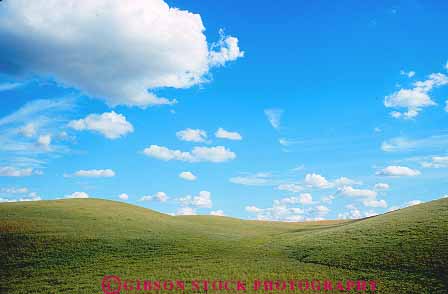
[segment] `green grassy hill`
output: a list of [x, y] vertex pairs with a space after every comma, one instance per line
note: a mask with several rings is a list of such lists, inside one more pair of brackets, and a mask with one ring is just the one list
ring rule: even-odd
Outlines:
[[380, 293], [448, 293], [448, 199], [439, 200], [379, 216], [356, 221], [335, 221], [296, 223], [246, 221], [224, 217], [200, 216], [169, 216], [143, 208], [111, 201], [91, 199], [66, 200], [11, 203], [0, 204], [0, 293], [101, 293], [101, 281], [104, 275], [112, 274], [131, 279], [178, 279], [182, 280], [203, 279], [278, 280], [301, 279], [342, 280], [372, 279], [378, 281]]

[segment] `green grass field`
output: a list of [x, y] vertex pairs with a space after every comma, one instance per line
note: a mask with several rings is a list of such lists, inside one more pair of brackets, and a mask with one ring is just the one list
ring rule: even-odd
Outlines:
[[143, 208], [111, 201], [91, 199], [73, 199], [66, 200], [8, 203], [0, 204], [0, 294], [37, 293], [102, 293], [101, 282], [104, 275], [113, 274], [130, 279], [155, 280], [186, 280], [206, 279], [269, 280], [311, 279], [332, 280], [360, 279], [377, 280], [379, 289], [377, 293], [448, 293], [448, 198], [415, 206], [372, 218], [354, 221], [335, 221], [296, 223], [246, 221], [224, 217], [202, 216], [169, 216]]

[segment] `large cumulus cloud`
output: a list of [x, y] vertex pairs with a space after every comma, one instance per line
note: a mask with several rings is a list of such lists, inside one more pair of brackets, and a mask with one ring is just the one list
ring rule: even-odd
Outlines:
[[204, 34], [205, 29], [200, 16], [191, 12], [170, 7], [162, 0], [135, 0], [131, 1], [113, 0], [32, 0], [7, 0], [0, 3], [0, 47], [2, 51], [0, 58], [0, 72], [17, 76], [37, 75], [55, 79], [63, 84], [77, 88], [91, 96], [105, 100], [111, 106], [120, 104], [141, 106], [171, 104], [176, 101], [151, 94], [151, 89], [164, 87], [187, 88], [204, 81], [204, 77], [213, 66], [222, 66], [227, 62], [243, 56], [244, 52], [240, 51], [237, 38], [222, 35], [219, 41], [213, 44], [208, 43]]

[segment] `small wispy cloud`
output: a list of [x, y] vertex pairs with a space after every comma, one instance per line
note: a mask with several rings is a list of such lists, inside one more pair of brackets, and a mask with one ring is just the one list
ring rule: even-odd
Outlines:
[[411, 151], [419, 149], [439, 149], [448, 147], [448, 135], [434, 135], [428, 137], [415, 139], [411, 139], [406, 137], [397, 137], [384, 141], [381, 145], [381, 149], [385, 152], [400, 152]]
[[269, 186], [274, 185], [278, 182], [273, 177], [271, 173], [266, 173], [258, 172], [260, 173], [250, 174], [244, 174], [239, 176], [231, 177], [229, 180], [231, 183], [240, 185], [249, 186]]
[[90, 169], [88, 170], [79, 170], [75, 172], [72, 174], [66, 174], [63, 176], [67, 178], [71, 177], [75, 177], [94, 178], [107, 178], [114, 177], [116, 174], [113, 170], [109, 169]]
[[299, 144], [303, 143], [303, 141], [294, 139], [284, 138], [280, 138], [278, 141], [280, 145], [284, 146], [285, 147], [290, 147], [290, 146]]
[[0, 83], [0, 92], [13, 90], [22, 86], [24, 84], [20, 83]]
[[249, 172], [242, 172], [230, 178], [229, 182], [240, 185], [249, 186], [269, 186], [276, 187], [277, 190], [288, 191], [290, 192], [303, 189], [299, 186], [297, 178], [297, 173], [302, 171], [304, 168], [304, 166], [299, 166], [290, 170], [282, 171], [271, 171]]
[[401, 70], [400, 73], [400, 75], [403, 75], [409, 77], [407, 78], [411, 78], [414, 77], [416, 73], [414, 72], [416, 71], [411, 71], [413, 70], [409, 71]]
[[429, 160], [423, 161], [422, 160], [421, 165], [426, 168], [448, 168], [448, 156], [433, 156], [428, 159]]
[[269, 122], [274, 129], [278, 129], [280, 127], [281, 123], [281, 119], [283, 115], [284, 111], [283, 109], [266, 109], [264, 112]]
[[23, 124], [24, 121], [28, 121], [40, 119], [45, 118], [50, 119], [48, 118], [56, 119], [54, 115], [61, 112], [66, 111], [72, 110], [74, 107], [74, 98], [68, 98], [53, 99], [43, 99], [35, 100], [28, 102], [21, 107], [16, 111], [0, 119], [0, 127], [9, 124]]
[[24, 168], [28, 167], [30, 168], [43, 167], [45, 159], [63, 153], [68, 152], [67, 140], [60, 135], [65, 132], [64, 130], [65, 126], [72, 111], [76, 109], [75, 104], [75, 98], [69, 97], [55, 99], [41, 99], [29, 101], [13, 112], [5, 116], [0, 118], [0, 142], [1, 160], [3, 164], [10, 166]]
[[23, 168], [23, 169], [10, 166], [0, 166], [0, 176], [5, 177], [24, 177], [33, 175], [34, 172], [32, 168]]

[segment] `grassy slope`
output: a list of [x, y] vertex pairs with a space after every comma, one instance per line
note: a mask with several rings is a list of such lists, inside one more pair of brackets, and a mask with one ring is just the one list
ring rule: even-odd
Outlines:
[[205, 216], [173, 217], [135, 206], [103, 200], [85, 199], [0, 204], [0, 293], [49, 293], [49, 289], [56, 289], [60, 292], [81, 293], [101, 293], [100, 282], [104, 274], [116, 274], [127, 278], [146, 279], [240, 279], [244, 280], [265, 279], [374, 279], [379, 281], [382, 293], [447, 293], [448, 243], [448, 198], [364, 220], [343, 222], [281, 223], [246, 221], [229, 218]]

